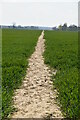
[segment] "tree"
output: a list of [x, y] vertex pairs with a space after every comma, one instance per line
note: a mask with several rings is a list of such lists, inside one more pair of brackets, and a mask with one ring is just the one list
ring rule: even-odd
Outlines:
[[67, 23], [63, 23], [65, 24], [63, 26], [67, 28]]
[[69, 28], [69, 30], [73, 31], [77, 31], [78, 29], [79, 28], [75, 25], [70, 25]]
[[62, 25], [59, 25], [58, 28], [60, 30], [62, 30]]
[[67, 23], [63, 23], [65, 24], [62, 26], [62, 30], [67, 30]]
[[13, 23], [13, 28], [15, 28], [16, 27], [16, 23], [14, 21]]

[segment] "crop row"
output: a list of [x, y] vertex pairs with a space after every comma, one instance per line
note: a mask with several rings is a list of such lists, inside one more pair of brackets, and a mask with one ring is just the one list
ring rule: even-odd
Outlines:
[[46, 31], [45, 34], [46, 43], [45, 41], [46, 49], [44, 55], [45, 59], [45, 63], [51, 66], [51, 68], [58, 70], [56, 76], [53, 76], [53, 83], [57, 89], [59, 93], [58, 100], [60, 104], [63, 113], [66, 117], [73, 118], [78, 117], [79, 111], [79, 101], [78, 84], [78, 33], [76, 32], [72, 32], [52, 31]]
[[13, 94], [15, 89], [19, 87], [21, 84], [22, 80], [24, 77], [26, 73], [26, 69], [28, 66], [28, 59], [33, 52], [37, 41], [38, 37], [39, 36], [41, 31], [24, 30], [7, 29], [3, 29], [2, 32], [2, 62], [2, 91], [3, 89], [2, 96], [2, 114], [3, 118], [8, 116], [13, 110], [14, 112], [14, 108], [12, 106], [12, 96], [15, 94]]

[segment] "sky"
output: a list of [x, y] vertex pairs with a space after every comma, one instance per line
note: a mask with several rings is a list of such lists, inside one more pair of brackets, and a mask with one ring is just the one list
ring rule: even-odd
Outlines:
[[11, 24], [16, 23], [16, 25], [31, 26], [52, 26], [50, 27], [54, 26], [57, 26], [61, 24], [67, 23], [68, 25], [68, 26], [73, 24], [78, 25], [78, 1], [80, 0], [0, 0], [0, 24], [3, 25], [1, 24], [8, 25], [13, 25]]

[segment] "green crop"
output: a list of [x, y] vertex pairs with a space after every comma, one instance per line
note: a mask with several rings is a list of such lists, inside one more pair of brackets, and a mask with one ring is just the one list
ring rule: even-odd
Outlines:
[[8, 116], [12, 111], [13, 113], [14, 108], [12, 106], [12, 98], [14, 91], [14, 89], [18, 88], [21, 84], [22, 80], [24, 77], [26, 73], [26, 69], [28, 66], [28, 59], [31, 55], [33, 52], [37, 42], [39, 36], [41, 32], [42, 31], [25, 30], [8, 29], [3, 29], [2, 32], [2, 47], [3, 45], [2, 50], [2, 92], [3, 90], [2, 95], [2, 116], [3, 118]]
[[65, 31], [67, 32], [57, 31], [45, 31], [45, 36], [46, 42], [45, 40], [46, 48], [44, 55], [45, 59], [45, 63], [50, 65], [52, 69], [57, 69], [57, 73], [55, 77], [53, 75], [53, 83], [56, 87], [59, 93], [58, 99], [64, 115], [69, 118], [76, 118], [78, 117], [78, 113], [79, 109], [78, 110], [79, 102], [78, 104], [79, 99], [78, 90], [78, 32], [71, 32]]

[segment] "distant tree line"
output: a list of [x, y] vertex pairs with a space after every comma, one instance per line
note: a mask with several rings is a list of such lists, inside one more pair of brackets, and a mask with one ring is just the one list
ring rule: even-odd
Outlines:
[[67, 31], [65, 30], [74, 31], [80, 31], [80, 27], [78, 27], [75, 25], [74, 24], [69, 26], [68, 28], [67, 23], [62, 24], [64, 25], [59, 25], [58, 28], [58, 30]]
[[22, 29], [35, 30], [53, 30], [58, 31], [56, 30], [65, 31], [80, 31], [80, 27], [77, 26], [73, 24], [74, 25], [67, 26], [67, 23], [62, 24], [64, 25], [60, 25], [57, 27], [46, 27], [32, 26], [24, 26], [18, 25], [17, 27], [15, 21], [12, 25], [6, 26], [2, 25], [2, 27], [0, 24], [0, 28], [7, 28], [18, 29]]

